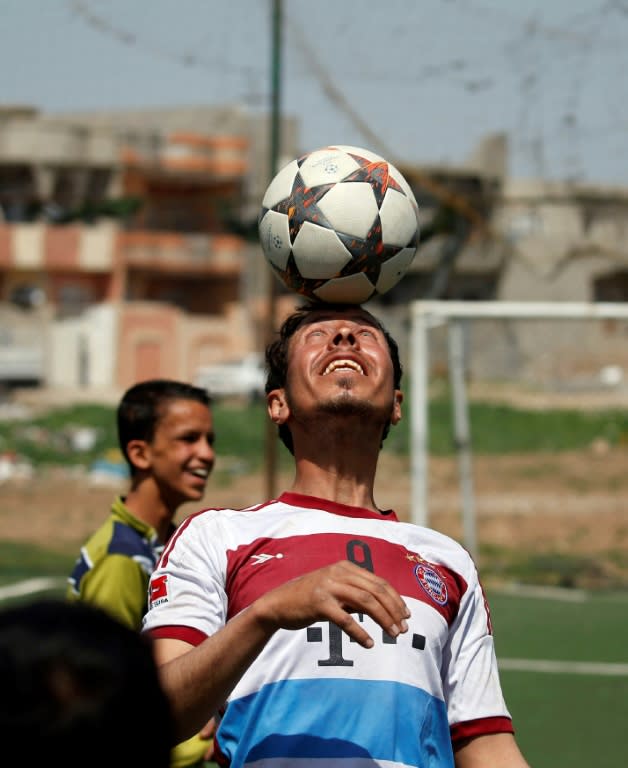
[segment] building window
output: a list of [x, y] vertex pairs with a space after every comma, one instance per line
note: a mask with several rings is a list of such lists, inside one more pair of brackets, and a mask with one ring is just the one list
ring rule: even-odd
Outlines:
[[624, 270], [611, 273], [598, 278], [593, 281], [593, 300], [597, 302], [624, 302], [628, 301], [628, 271]]
[[85, 285], [67, 283], [59, 287], [57, 298], [57, 313], [59, 317], [68, 317], [77, 316], [81, 314], [90, 306], [94, 303], [94, 298], [89, 288]]

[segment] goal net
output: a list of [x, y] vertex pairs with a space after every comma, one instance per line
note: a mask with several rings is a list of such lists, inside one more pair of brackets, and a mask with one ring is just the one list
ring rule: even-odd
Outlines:
[[457, 452], [463, 543], [472, 554], [477, 554], [475, 498], [471, 457], [473, 437], [469, 426], [469, 386], [481, 387], [486, 394], [509, 385], [545, 395], [568, 395], [587, 389], [600, 395], [600, 408], [609, 407], [608, 393], [621, 387], [624, 370], [628, 372], [628, 305], [619, 303], [474, 301], [415, 301], [410, 306], [410, 445], [411, 479], [410, 519], [418, 525], [430, 525], [429, 462], [429, 412], [430, 382], [438, 371], [448, 376], [452, 401], [453, 435]]

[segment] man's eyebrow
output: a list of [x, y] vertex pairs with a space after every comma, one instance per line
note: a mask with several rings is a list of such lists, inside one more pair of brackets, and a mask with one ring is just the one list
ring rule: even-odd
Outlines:
[[382, 330], [380, 324], [375, 320], [367, 315], [346, 313], [337, 314], [337, 313], [330, 312], [312, 317], [305, 318], [299, 326], [299, 327], [303, 327], [327, 321], [340, 319], [342, 318], [360, 325], [364, 325], [376, 328]]

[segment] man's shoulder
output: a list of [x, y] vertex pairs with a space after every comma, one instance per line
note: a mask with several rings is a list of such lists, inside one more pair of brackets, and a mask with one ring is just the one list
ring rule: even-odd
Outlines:
[[237, 526], [241, 520], [255, 520], [262, 521], [264, 512], [270, 512], [277, 500], [272, 500], [242, 508], [212, 507], [205, 507], [197, 511], [192, 512], [175, 523], [175, 530], [179, 535], [188, 527], [201, 528], [205, 526], [222, 525], [228, 525], [233, 522]]

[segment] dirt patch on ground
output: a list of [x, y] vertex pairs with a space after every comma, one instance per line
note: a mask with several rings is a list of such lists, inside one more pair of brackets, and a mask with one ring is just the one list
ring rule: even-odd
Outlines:
[[[519, 560], [537, 565], [539, 580], [576, 586], [615, 586], [628, 583], [628, 450], [597, 445], [586, 451], [561, 454], [491, 457], [479, 456], [472, 459], [474, 499], [480, 568], [494, 575]], [[106, 516], [113, 495], [125, 486], [91, 484], [84, 473], [55, 470], [27, 480], [8, 480], [0, 485], [0, 522], [3, 539], [29, 542], [67, 552], [75, 552], [86, 537]], [[429, 525], [464, 542], [459, 472], [456, 458], [431, 458], [429, 462]], [[267, 482], [263, 472], [237, 474], [218, 467], [210, 480], [203, 506], [243, 507], [266, 498]], [[381, 458], [376, 487], [376, 502], [382, 507], [393, 507], [403, 520], [410, 520], [411, 489], [409, 461], [384, 454]], [[278, 492], [290, 483], [291, 475], [279, 475], [275, 484]], [[181, 519], [200, 506], [187, 504], [181, 511]]]

